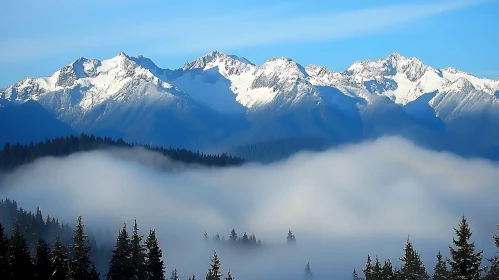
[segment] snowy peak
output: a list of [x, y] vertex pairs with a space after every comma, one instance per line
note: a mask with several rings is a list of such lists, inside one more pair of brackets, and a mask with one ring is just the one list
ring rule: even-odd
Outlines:
[[232, 66], [240, 64], [244, 64], [253, 65], [249, 60], [234, 55], [230, 55], [213, 50], [209, 53], [199, 58], [194, 61], [185, 63], [182, 68], [183, 70], [204, 69], [210, 68], [223, 65], [225, 66], [228, 65]]

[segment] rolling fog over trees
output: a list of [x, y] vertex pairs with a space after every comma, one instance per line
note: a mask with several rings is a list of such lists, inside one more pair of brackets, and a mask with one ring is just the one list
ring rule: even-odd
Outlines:
[[[109, 271], [109, 260], [125, 221], [129, 237], [133, 235], [135, 217], [145, 241], [153, 227], [161, 249], [167, 277], [176, 269], [179, 279], [187, 279], [195, 273], [196, 279], [205, 278], [215, 249], [221, 262], [221, 272], [225, 278], [230, 267], [234, 279], [298, 279], [312, 276], [316, 279], [351, 279], [354, 266], [359, 276], [367, 280], [381, 279], [370, 273], [365, 259], [370, 256], [373, 271], [383, 268], [388, 258], [395, 274], [403, 263], [398, 259], [406, 255], [408, 243], [416, 251], [407, 255], [415, 268], [420, 260], [431, 277], [440, 250], [443, 260], [451, 257], [449, 245], [456, 247], [452, 240], [461, 217], [465, 215], [472, 231], [471, 242], [475, 242], [474, 254], [483, 250], [482, 266], [489, 265], [488, 259], [498, 254], [492, 237], [497, 231], [498, 212], [496, 183], [499, 178], [498, 165], [484, 160], [463, 159], [449, 154], [423, 150], [400, 138], [384, 138], [378, 140], [319, 153], [302, 153], [287, 160], [269, 165], [250, 163], [222, 168], [182, 167], [182, 173], [155, 167], [163, 156], [152, 151], [121, 149], [87, 151], [58, 158], [43, 158], [4, 174], [0, 191], [2, 197], [15, 200], [18, 206], [33, 212], [33, 222], [37, 220], [37, 206], [43, 211], [43, 222], [53, 226], [52, 216], [59, 225], [66, 224], [60, 231], [64, 245], [72, 244], [76, 218], [81, 215], [94, 252], [102, 252], [102, 260], [93, 259], [102, 277]], [[49, 230], [44, 240], [53, 247], [55, 234]], [[4, 226], [10, 239], [14, 225], [12, 221]], [[27, 232], [26, 240], [31, 246], [37, 240]], [[366, 266], [372, 277], [363, 274]]]

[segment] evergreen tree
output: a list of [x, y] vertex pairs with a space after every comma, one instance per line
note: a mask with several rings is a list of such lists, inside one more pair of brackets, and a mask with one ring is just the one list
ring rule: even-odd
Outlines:
[[242, 245], [249, 245], [249, 238], [246, 232], [245, 231], [241, 239], [241, 241], [240, 239]]
[[236, 229], [232, 229], [232, 230], [229, 236], [229, 241], [233, 244], [235, 244], [238, 240], [238, 236], [235, 230]]
[[9, 265], [10, 275], [11, 279], [33, 279], [33, 274], [32, 261], [28, 246], [20, 228], [19, 223], [16, 223], [13, 230], [13, 234], [9, 242]]
[[50, 252], [50, 260], [53, 271], [53, 275], [52, 279], [57, 280], [65, 280], [69, 270], [68, 265], [68, 252], [66, 247], [62, 245], [60, 239], [59, 235], [57, 235], [52, 249]]
[[360, 277], [359, 277], [357, 272], [355, 268], [355, 266], [352, 273], [352, 280], [360, 280]]
[[162, 251], [158, 243], [154, 229], [150, 229], [150, 231], [146, 241], [147, 257], [146, 268], [147, 266], [147, 280], [165, 280], [165, 266], [162, 260]]
[[382, 269], [381, 264], [377, 255], [375, 259], [375, 264], [373, 269], [372, 280], [382, 280]]
[[390, 259], [386, 259], [382, 268], [382, 275], [381, 279], [386, 280], [394, 280], [394, 273], [392, 264]]
[[296, 244], [296, 239], [291, 230], [289, 230], [287, 235], [286, 240], [287, 244], [291, 245]]
[[100, 280], [100, 274], [97, 270], [94, 264], [91, 265], [90, 276], [90, 280]]
[[143, 244], [143, 236], [138, 234], [138, 228], [136, 219], [135, 218], [131, 242], [131, 254], [133, 270], [133, 275], [137, 276], [138, 280], [146, 280], [146, 250]]
[[373, 280], [373, 268], [372, 264], [371, 257], [369, 254], [367, 257], [367, 260], [365, 268], [363, 270], [364, 275], [366, 280]]
[[466, 219], [463, 215], [457, 229], [454, 229], [458, 239], [453, 238], [453, 243], [456, 248], [449, 246], [451, 256], [451, 260], [449, 262], [451, 270], [451, 279], [456, 280], [479, 280], [482, 270], [481, 266], [483, 250], [475, 254], [475, 247], [474, 242], [469, 242], [472, 234]]
[[88, 236], [85, 234], [81, 216], [77, 217], [77, 223], [76, 228], [74, 231], [73, 239], [73, 243], [71, 247], [73, 251], [73, 258], [70, 260], [69, 265], [68, 280], [88, 280], [90, 277], [89, 269], [91, 264], [90, 253], [90, 247], [88, 244]]
[[450, 277], [446, 262], [443, 258], [443, 257], [440, 251], [437, 254], [437, 262], [434, 268], [434, 272], [432, 278], [432, 280], [451, 280]]
[[193, 274], [191, 278], [191, 280], [196, 280], [196, 278], [194, 274]]
[[311, 268], [310, 263], [307, 263], [307, 264], [304, 270], [304, 279], [305, 279], [309, 280], [314, 278], [314, 275]]
[[174, 268], [174, 271], [173, 269], [172, 274], [170, 280], [179, 280], [179, 278], [178, 273], [176, 268]]
[[[206, 280], [220, 280], [223, 275], [221, 272], [220, 267], [221, 269], [221, 263], [215, 250], [214, 253], [212, 257], [211, 258], [211, 262], [210, 267], [208, 271], [206, 276]], [[235, 230], [232, 231], [235, 232]]]
[[226, 276], [225, 280], [234, 280], [234, 279], [231, 274], [230, 269], [229, 267], [227, 277]]
[[[489, 258], [490, 266], [487, 270], [485, 275], [484, 280], [498, 280], [499, 278], [499, 256], [496, 256], [490, 259]], [[497, 253], [499, 253], [499, 235], [495, 234], [493, 237], [497, 250], [498, 249]], [[497, 226], [499, 230], [499, 225], [497, 225]]]
[[37, 243], [36, 247], [36, 251], [34, 267], [34, 272], [35, 278], [43, 280], [48, 279], [52, 276], [53, 272], [52, 266], [50, 262], [50, 253], [48, 245], [45, 241], [40, 238]]
[[114, 280], [127, 279], [134, 275], [133, 272], [134, 272], [133, 267], [131, 256], [131, 246], [126, 227], [126, 222], [123, 227], [119, 232], [116, 242], [115, 250], [113, 250], [110, 262], [108, 274], [106, 275], [108, 280]]
[[205, 230], [204, 235], [204, 239], [207, 243], [209, 241], [209, 237], [207, 232]]
[[429, 280], [430, 278], [419, 255], [414, 248], [408, 237], [407, 241], [406, 246], [404, 250], [405, 253], [401, 260], [404, 264], [401, 268], [401, 275], [403, 279], [410, 280]]
[[0, 279], [7, 279], [8, 273], [9, 275], [9, 264], [8, 255], [9, 241], [7, 237], [3, 227], [1, 223], [0, 224]]

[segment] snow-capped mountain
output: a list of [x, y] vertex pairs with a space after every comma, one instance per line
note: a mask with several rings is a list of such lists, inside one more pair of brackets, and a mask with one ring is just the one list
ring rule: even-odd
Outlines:
[[494, 137], [499, 123], [499, 80], [482, 79], [453, 68], [435, 69], [414, 57], [409, 58], [396, 53], [374, 61], [356, 61], [343, 72], [334, 72], [325, 67], [314, 65], [303, 66], [288, 58], [271, 58], [259, 66], [244, 58], [213, 51], [175, 70], [159, 68], [151, 59], [142, 56], [131, 57], [123, 53], [106, 60], [80, 58], [47, 77], [25, 79], [0, 91], [0, 98], [19, 103], [31, 100], [37, 102], [57, 118], [75, 130], [124, 138], [130, 141], [193, 148], [220, 148], [280, 139], [306, 137], [325, 139], [332, 143], [356, 141], [385, 134], [401, 134], [427, 143], [467, 142], [471, 139], [479, 145], [494, 147], [498, 144]]

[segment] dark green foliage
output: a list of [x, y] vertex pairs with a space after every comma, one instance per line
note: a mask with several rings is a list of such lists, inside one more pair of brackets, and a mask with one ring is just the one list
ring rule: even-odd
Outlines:
[[296, 239], [294, 235], [291, 230], [289, 230], [287, 235], [286, 240], [287, 244], [292, 245], [296, 244]]
[[403, 279], [410, 280], [429, 280], [430, 278], [419, 255], [413, 247], [413, 246], [408, 237], [404, 251], [404, 255], [401, 259], [403, 263], [403, 265], [400, 272]]
[[50, 259], [51, 265], [53, 269], [53, 275], [52, 279], [57, 280], [65, 280], [69, 270], [68, 263], [68, 253], [67, 248], [61, 243], [59, 235], [57, 236], [54, 243], [53, 247], [50, 253]]
[[228, 270], [227, 277], [226, 276], [225, 280], [234, 280], [233, 276], [231, 274], [230, 267]]
[[174, 268], [174, 271], [173, 269], [172, 274], [170, 280], [179, 280], [178, 273], [176, 268]]
[[126, 228], [126, 223], [121, 230], [120, 230], [116, 241], [116, 245], [111, 257], [108, 274], [106, 275], [108, 280], [117, 280], [124, 279], [133, 275], [133, 266], [131, 258], [131, 246], [130, 242]]
[[375, 259], [375, 264], [373, 268], [372, 279], [373, 280], [381, 280], [382, 278], [382, 267], [378, 257], [377, 255]]
[[456, 231], [457, 239], [453, 238], [453, 243], [456, 248], [449, 246], [451, 258], [449, 262], [451, 270], [451, 279], [456, 280], [479, 280], [482, 270], [481, 266], [483, 250], [475, 254], [475, 247], [474, 242], [469, 242], [472, 234], [466, 219], [463, 215]]
[[225, 154], [215, 155], [209, 155], [197, 152], [198, 153], [183, 149], [177, 149], [138, 145], [133, 145], [125, 142], [121, 139], [116, 140], [106, 137], [96, 137], [92, 135], [87, 135], [82, 133], [79, 137], [75, 136], [60, 137], [35, 144], [23, 145], [19, 143], [13, 144], [6, 143], [0, 153], [0, 170], [9, 170], [19, 166], [33, 161], [39, 158], [47, 156], [66, 156], [76, 152], [102, 149], [112, 147], [132, 147], [136, 146], [145, 148], [152, 151], [158, 152], [174, 160], [186, 163], [199, 164], [211, 166], [217, 166], [238, 165], [243, 163], [243, 159]]
[[90, 247], [88, 243], [88, 236], [85, 234], [81, 216], [78, 216], [77, 221], [76, 228], [74, 232], [73, 241], [74, 242], [71, 246], [73, 253], [73, 257], [69, 263], [69, 267], [68, 280], [87, 280], [90, 278], [90, 274], [89, 270], [92, 263], [90, 257]]
[[394, 278], [394, 273], [392, 264], [390, 259], [386, 259], [382, 268], [382, 274], [381, 279], [386, 280], [393, 280]]
[[138, 226], [135, 218], [132, 236], [130, 242], [131, 255], [132, 267], [132, 275], [136, 275], [139, 280], [146, 280], [146, 249], [143, 244], [143, 236], [138, 234]]
[[368, 280], [372, 280], [373, 278], [373, 269], [374, 271], [372, 264], [371, 257], [369, 254], [367, 257], [366, 265], [364, 269], [362, 270], [365, 276], [365, 279]]
[[450, 280], [450, 275], [448, 270], [446, 261], [444, 260], [442, 255], [440, 251], [437, 254], [437, 262], [434, 268], [434, 272], [432, 278], [432, 280]]
[[36, 250], [34, 266], [34, 272], [35, 278], [41, 280], [48, 279], [52, 276], [53, 270], [52, 266], [50, 262], [50, 253], [48, 244], [42, 239], [39, 239], [37, 243]]
[[304, 271], [304, 279], [310, 280], [314, 278], [314, 275], [311, 268], [310, 263], [307, 263], [305, 268]]
[[[490, 265], [487, 270], [485, 275], [484, 280], [498, 280], [499, 278], [499, 256], [492, 257], [494, 258], [489, 259]], [[498, 249], [497, 253], [499, 253], [499, 235], [495, 234], [493, 237], [497, 250]], [[497, 225], [497, 226], [499, 230], [499, 225]]]
[[220, 280], [223, 275], [221, 272], [221, 263], [216, 252], [216, 250], [211, 258], [211, 262], [210, 267], [208, 271], [206, 276], [206, 280]]
[[92, 263], [90, 272], [90, 276], [89, 280], [100, 280], [100, 274], [97, 270], [94, 264], [93, 265]]
[[9, 241], [5, 233], [5, 230], [2, 224], [0, 222], [0, 279], [7, 279], [8, 274], [9, 270], [8, 250], [9, 248]]
[[149, 233], [148, 237], [146, 241], [147, 257], [146, 268], [147, 266], [147, 280], [165, 280], [165, 267], [164, 263], [162, 259], [162, 251], [159, 245], [156, 236], [155, 232], [152, 228]]
[[21, 232], [20, 227], [17, 222], [13, 230], [13, 234], [9, 241], [9, 265], [10, 275], [11, 279], [29, 279], [33, 277], [33, 272], [32, 261], [28, 246], [25, 239], [23, 234]]

